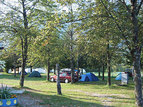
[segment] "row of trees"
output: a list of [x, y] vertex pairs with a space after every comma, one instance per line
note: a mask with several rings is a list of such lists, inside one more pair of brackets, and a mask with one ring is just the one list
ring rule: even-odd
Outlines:
[[[8, 1], [4, 1], [2, 0], [1, 3], [5, 7], [1, 12], [0, 21], [0, 25], [2, 41], [6, 41], [8, 43], [5, 48], [5, 49], [1, 58], [8, 62], [10, 61], [13, 56], [15, 61], [14, 65], [21, 63], [22, 71], [20, 79], [20, 86], [23, 87], [24, 85], [24, 73], [26, 65], [29, 66], [41, 66], [47, 68], [47, 80], [49, 80], [49, 74], [51, 68], [55, 68], [55, 63], [60, 63], [61, 67], [71, 67], [72, 71], [72, 77], [73, 79], [74, 74], [73, 70], [76, 66], [76, 68], [83, 67], [96, 68], [107, 67], [108, 73], [108, 85], [111, 85], [111, 81], [110, 77], [111, 73], [111, 68], [112, 64], [129, 64], [134, 66], [134, 70], [135, 94], [138, 107], [143, 105], [142, 93], [141, 74], [140, 66], [141, 64], [141, 50], [143, 42], [142, 33], [142, 6], [143, 0], [116, 0], [112, 1], [104, 0], [95, 0], [91, 1], [87, 0], [59, 0], [55, 1], [47, 0], [16, 0], [11, 3]], [[74, 82], [72, 79], [72, 83]]]

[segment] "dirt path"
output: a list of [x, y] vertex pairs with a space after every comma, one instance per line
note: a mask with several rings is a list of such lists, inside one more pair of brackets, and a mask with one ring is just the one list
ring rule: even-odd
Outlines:
[[[101, 100], [101, 101], [104, 106], [105, 107], [111, 107], [112, 105], [112, 100], [114, 99], [125, 98], [131, 98], [129, 96], [122, 94], [103, 94], [93, 93], [87, 92], [80, 90], [68, 90], [70, 91], [74, 91], [83, 93], [90, 96], [102, 98], [105, 98], [107, 100]], [[117, 97], [118, 98], [116, 98], [116, 97]]]
[[41, 105], [39, 104], [44, 102], [43, 101], [37, 98], [33, 98], [31, 95], [27, 94], [22, 94], [18, 95], [18, 105], [21, 107], [50, 107], [50, 105]]

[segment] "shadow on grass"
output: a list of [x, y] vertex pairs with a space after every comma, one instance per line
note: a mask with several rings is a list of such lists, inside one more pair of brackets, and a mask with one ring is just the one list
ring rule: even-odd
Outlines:
[[[47, 95], [51, 93], [51, 90], [49, 93], [49, 91], [45, 93], [46, 92], [42, 93], [38, 93], [41, 91], [37, 90], [34, 90], [36, 92], [31, 92], [31, 91], [24, 94], [32, 96], [32, 100], [33, 99], [39, 98], [38, 99], [43, 101], [38, 104], [45, 106], [43, 107], [102, 107], [107, 106], [102, 104], [101, 105], [101, 101], [106, 99], [110, 101], [112, 103], [110, 104], [119, 103], [117, 104], [122, 103], [132, 103], [130, 104], [134, 105], [134, 98], [124, 98], [121, 96], [115, 96], [109, 95], [109, 96], [107, 95], [99, 97], [101, 96], [90, 96], [89, 98], [89, 95], [84, 95], [80, 94], [82, 95], [70, 94], [71, 93], [63, 95], [62, 96], [58, 95], [54, 94], [56, 95]], [[31, 88], [26, 87], [25, 88], [29, 89]], [[77, 97], [81, 96], [80, 97], [80, 98]], [[114, 106], [109, 106], [112, 107]], [[30, 89], [32, 90], [34, 89], [32, 89]], [[41, 92], [43, 92], [42, 90]], [[102, 100], [101, 99], [102, 97]]]
[[[28, 87], [24, 87], [21, 89], [26, 89], [26, 91], [35, 92], [39, 92], [48, 93], [50, 92], [46, 91], [44, 91], [33, 89]], [[52, 90], [50, 93], [55, 93], [57, 92], [52, 92]]]
[[[86, 101], [87, 100], [91, 100], [87, 98], [85, 99], [83, 99], [77, 100], [71, 97], [64, 95], [48, 95], [32, 92], [30, 92], [25, 94], [30, 95], [34, 98], [38, 98], [43, 101], [39, 103], [41, 104], [39, 105], [42, 105], [46, 107], [46, 105], [50, 107], [104, 107], [104, 105], [100, 104], [98, 100], [97, 103], [87, 102]], [[84, 101], [80, 101], [80, 100], [84, 100]]]
[[[15, 78], [14, 75], [14, 74], [2, 74], [1, 76], [0, 74], [0, 79], [6, 79], [19, 80], [20, 79], [20, 75], [18, 73]], [[43, 77], [28, 77], [29, 75], [30, 74], [26, 75], [25, 76], [25, 80], [28, 81], [45, 81], [46, 80], [46, 76], [44, 75], [41, 76]]]
[[86, 86], [90, 85], [95, 86], [97, 88], [96, 86], [99, 85], [97, 86], [101, 86], [102, 89], [102, 86], [107, 86], [107, 88], [114, 89], [122, 89], [133, 90], [134, 88], [134, 84], [132, 80], [133, 79], [130, 79], [128, 84], [123, 86], [122, 84], [121, 86], [121, 81], [118, 81], [113, 78], [110, 79], [112, 79], [111, 82], [112, 85], [110, 86], [107, 85], [107, 79], [106, 77], [104, 81], [100, 80], [101, 81], [86, 82], [77, 82], [74, 84], [78, 86], [82, 85], [80, 86], [85, 85], [85, 86], [88, 85]]

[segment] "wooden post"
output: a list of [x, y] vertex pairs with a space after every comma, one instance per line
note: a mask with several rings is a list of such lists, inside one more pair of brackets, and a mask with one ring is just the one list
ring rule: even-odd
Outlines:
[[59, 64], [56, 64], [57, 77], [57, 91], [58, 95], [62, 95], [61, 90], [61, 88], [59, 76]]

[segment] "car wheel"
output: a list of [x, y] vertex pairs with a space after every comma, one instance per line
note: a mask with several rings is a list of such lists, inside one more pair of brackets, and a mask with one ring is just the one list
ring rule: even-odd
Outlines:
[[65, 79], [65, 83], [69, 83], [69, 80], [67, 79]]
[[51, 81], [54, 82], [55, 81], [54, 78], [51, 78]]

